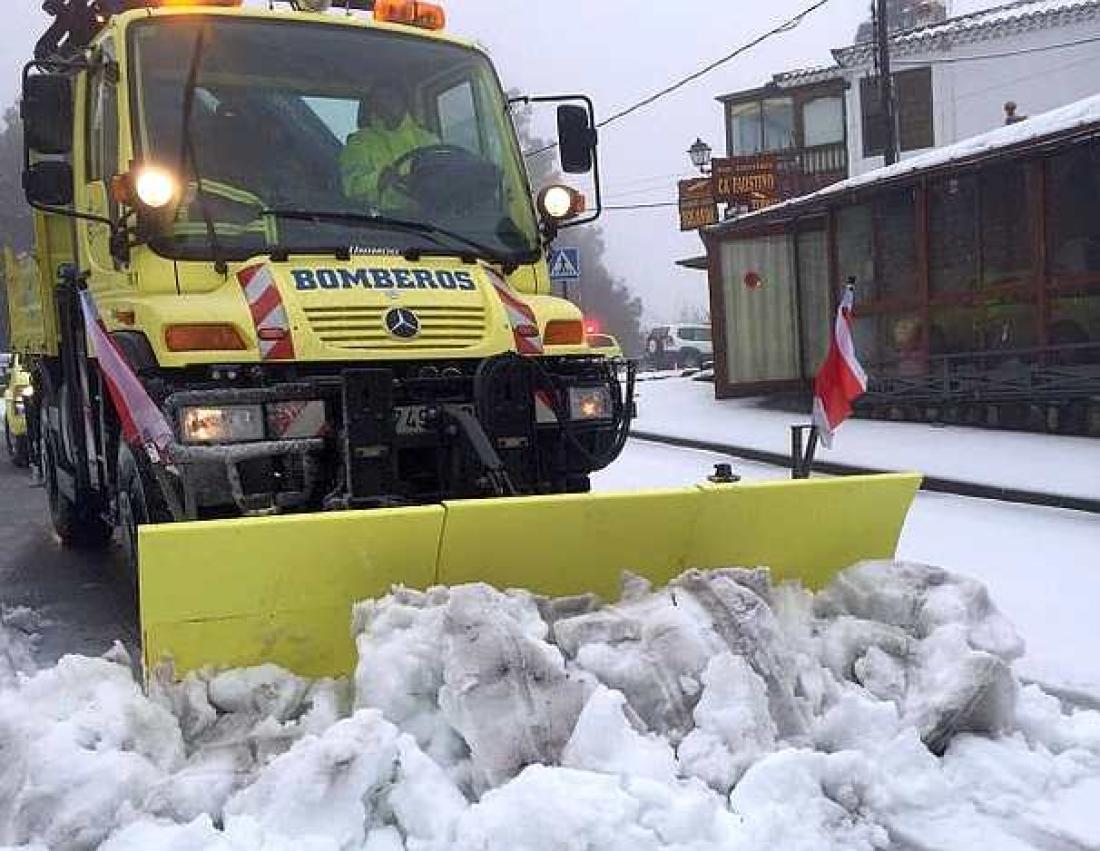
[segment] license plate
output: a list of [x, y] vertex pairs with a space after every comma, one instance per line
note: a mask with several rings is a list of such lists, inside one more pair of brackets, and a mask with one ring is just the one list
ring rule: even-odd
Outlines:
[[[407, 405], [394, 408], [395, 430], [398, 435], [415, 435], [424, 434], [429, 431], [428, 422], [429, 411], [436, 406], [426, 405]], [[459, 405], [445, 405], [441, 407], [462, 410], [472, 414], [475, 407], [471, 404], [461, 404]]]

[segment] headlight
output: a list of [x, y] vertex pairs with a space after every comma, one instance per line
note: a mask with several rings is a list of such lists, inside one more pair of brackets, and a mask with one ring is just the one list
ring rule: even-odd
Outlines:
[[573, 421], [589, 421], [611, 419], [612, 412], [611, 394], [607, 387], [574, 387], [569, 389], [570, 416]]
[[184, 408], [181, 413], [181, 438], [186, 443], [232, 443], [263, 440], [264, 436], [264, 415], [262, 405], [236, 405], [216, 407], [194, 407]]
[[134, 176], [134, 190], [138, 200], [151, 209], [157, 210], [165, 208], [172, 202], [180, 188], [177, 180], [173, 174], [165, 169], [153, 166], [148, 166], [143, 168]]
[[29, 385], [27, 387], [23, 388], [20, 394], [23, 399], [28, 399], [34, 396], [34, 387]]

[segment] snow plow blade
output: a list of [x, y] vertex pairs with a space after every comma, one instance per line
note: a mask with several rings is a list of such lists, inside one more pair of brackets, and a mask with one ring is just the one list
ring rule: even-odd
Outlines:
[[617, 599], [623, 571], [631, 571], [661, 585], [689, 568], [715, 568], [736, 565], [770, 567], [778, 580], [793, 579], [819, 589], [839, 571], [862, 559], [892, 558], [910, 505], [921, 480], [916, 473], [700, 486], [672, 490], [461, 501], [422, 507], [171, 524], [140, 529], [140, 603], [146, 675], [167, 663], [176, 678], [200, 667], [239, 667], [273, 662], [307, 677], [345, 675], [354, 670], [356, 655], [349, 628], [352, 603], [386, 594], [395, 584], [415, 588], [476, 582], [558, 596], [593, 592], [608, 600]]

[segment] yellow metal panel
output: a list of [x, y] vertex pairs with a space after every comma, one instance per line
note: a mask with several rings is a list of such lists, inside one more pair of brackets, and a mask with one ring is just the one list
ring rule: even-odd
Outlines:
[[838, 571], [862, 559], [892, 557], [910, 504], [921, 480], [914, 474], [766, 482], [635, 493], [554, 496], [448, 504], [440, 557], [440, 581], [447, 585], [482, 580], [502, 588], [521, 587], [548, 594], [574, 594], [592, 591], [607, 599], [617, 598], [621, 570], [629, 570], [660, 584], [686, 569], [732, 566], [768, 566], [781, 579], [798, 578], [811, 587], [821, 587]]
[[416, 588], [477, 582], [553, 595], [593, 592], [610, 601], [617, 598], [624, 569], [663, 584], [688, 568], [767, 565], [781, 579], [797, 578], [818, 589], [840, 570], [862, 559], [891, 557], [920, 477], [909, 473], [876, 476], [771, 482], [617, 494], [570, 495], [456, 502], [428, 507], [169, 525], [143, 528], [140, 541], [142, 626], [147, 670], [171, 657], [177, 676], [202, 666], [240, 666], [273, 662], [309, 676], [348, 674], [354, 668], [355, 652], [349, 633], [350, 609], [356, 601], [381, 596], [398, 584]]
[[694, 529], [690, 562], [703, 568], [726, 565], [769, 566], [776, 581], [795, 579], [816, 590], [825, 586], [838, 572], [860, 560], [893, 558], [910, 505], [923, 479], [919, 474], [888, 474], [880, 475], [746, 483], [735, 486], [702, 486], [700, 503], [692, 522]]
[[186, 523], [144, 527], [140, 532], [140, 602], [144, 657], [147, 671], [170, 658], [178, 676], [202, 666], [232, 667], [274, 662], [309, 677], [347, 673], [354, 668], [355, 650], [350, 635], [350, 613], [353, 602], [383, 595], [398, 583], [421, 588], [431, 586], [444, 513], [441, 505], [415, 508]]

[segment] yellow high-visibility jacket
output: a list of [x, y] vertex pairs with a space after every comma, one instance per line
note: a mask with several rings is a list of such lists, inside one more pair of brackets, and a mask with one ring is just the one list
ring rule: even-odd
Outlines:
[[385, 209], [399, 208], [407, 205], [407, 199], [392, 188], [384, 192], [378, 186], [383, 172], [409, 151], [440, 144], [437, 136], [422, 127], [407, 114], [401, 124], [392, 130], [381, 123], [363, 128], [350, 136], [340, 158], [344, 192], [347, 197]]

